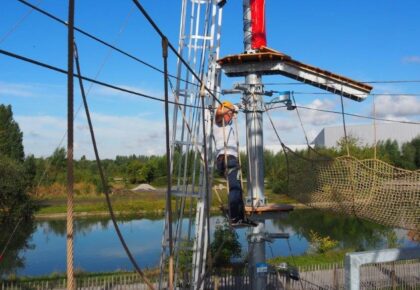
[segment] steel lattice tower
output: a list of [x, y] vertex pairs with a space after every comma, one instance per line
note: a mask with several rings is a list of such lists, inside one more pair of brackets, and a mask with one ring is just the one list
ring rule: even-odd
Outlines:
[[[211, 141], [213, 114], [209, 108], [213, 108], [220, 89], [220, 68], [215, 61], [219, 58], [220, 37], [222, 18], [222, 8], [218, 4], [219, 0], [182, 0], [178, 52], [201, 79], [211, 93], [200, 88], [200, 82], [188, 71], [179, 59], [177, 63], [177, 80], [172, 89], [174, 100], [178, 105], [174, 105], [172, 129], [171, 154], [172, 174], [174, 181], [172, 193], [175, 200], [175, 205], [173, 227], [175, 267], [174, 285], [190, 284], [193, 289], [202, 288], [198, 284], [205, 271], [207, 252], [209, 241], [209, 217], [211, 179], [207, 181], [204, 167], [207, 163], [207, 172], [212, 172], [214, 157]], [[165, 279], [164, 274], [165, 264], [168, 251], [168, 216], [166, 216], [162, 245], [162, 250], [160, 263], [161, 273], [159, 288], [163, 288]], [[189, 256], [192, 251], [192, 260], [187, 270], [182, 263], [180, 256]], [[205, 112], [203, 116], [201, 108], [202, 104], [201, 95], [204, 99]], [[207, 144], [207, 161], [205, 163], [204, 144]], [[205, 123], [205, 131], [203, 135], [203, 117]]]

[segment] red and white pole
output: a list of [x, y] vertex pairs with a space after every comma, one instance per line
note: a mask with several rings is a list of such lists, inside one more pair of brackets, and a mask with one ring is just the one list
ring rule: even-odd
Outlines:
[[251, 48], [254, 50], [258, 50], [267, 45], [266, 36], [265, 13], [265, 0], [250, 0], [251, 22]]

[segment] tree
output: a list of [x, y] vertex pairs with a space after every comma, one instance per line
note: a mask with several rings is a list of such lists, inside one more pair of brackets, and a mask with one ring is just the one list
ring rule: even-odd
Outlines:
[[48, 158], [50, 166], [47, 170], [47, 172], [50, 177], [50, 182], [53, 183], [55, 182], [64, 183], [66, 179], [66, 162], [67, 158], [66, 151], [64, 148], [57, 148], [54, 152], [51, 157]]
[[19, 219], [22, 217], [31, 217], [33, 209], [29, 196], [25, 193], [28, 185], [25, 177], [25, 170], [22, 164], [13, 160], [6, 156], [0, 154], [0, 224], [6, 222]]
[[13, 118], [13, 114], [11, 106], [0, 105], [0, 153], [5, 155], [14, 160], [21, 162], [24, 160], [24, 150], [22, 141], [23, 135], [17, 123]]
[[138, 182], [139, 178], [139, 174], [142, 167], [142, 165], [140, 161], [133, 159], [135, 160], [130, 161], [126, 167], [125, 173], [125, 177], [128, 182], [132, 184], [134, 184]]
[[37, 172], [36, 160], [35, 159], [34, 155], [30, 155], [25, 158], [24, 163], [25, 177], [29, 191], [35, 187], [35, 180]]
[[238, 240], [238, 236], [236, 232], [232, 231], [227, 224], [222, 225], [217, 225], [214, 234], [214, 239], [210, 246], [211, 252], [214, 259], [214, 267], [220, 267], [227, 266], [230, 262], [231, 258], [239, 257], [241, 253], [241, 246]]
[[414, 162], [417, 169], [420, 169], [420, 136], [419, 136], [415, 138], [410, 142], [411, 144], [415, 149], [415, 155]]
[[22, 141], [22, 134], [18, 124], [14, 121], [11, 106], [0, 105], [0, 225], [4, 223], [12, 223], [23, 217], [31, 217], [33, 208], [28, 195], [25, 193], [29, 185], [27, 178], [27, 173], [34, 174], [33, 169], [26, 171], [24, 165], [24, 153]]

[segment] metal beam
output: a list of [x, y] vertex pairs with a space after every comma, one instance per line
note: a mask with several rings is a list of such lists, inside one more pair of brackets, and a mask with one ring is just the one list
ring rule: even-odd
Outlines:
[[273, 75], [277, 74], [285, 76], [339, 95], [358, 101], [363, 101], [368, 95], [373, 88], [368, 85], [340, 75], [306, 64], [296, 61], [289, 56], [277, 51], [267, 48], [265, 48], [258, 53], [250, 54], [241, 54], [229, 56], [219, 60], [218, 62], [222, 67], [226, 75], [230, 77], [235, 77], [246, 76], [249, 72], [261, 75]]
[[362, 101], [367, 97], [371, 90], [371, 89], [359, 85], [360, 83], [344, 78], [332, 73], [306, 65], [302, 65], [298, 62], [282, 61], [273, 60], [273, 61], [256, 62], [236, 64], [226, 64], [222, 66], [227, 76], [232, 77], [244, 76], [250, 72], [253, 72], [262, 75], [270, 75], [279, 74], [325, 90], [358, 101]]

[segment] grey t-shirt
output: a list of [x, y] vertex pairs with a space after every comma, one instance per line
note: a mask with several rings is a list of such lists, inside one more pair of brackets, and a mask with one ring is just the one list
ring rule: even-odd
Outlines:
[[[220, 156], [218, 155], [223, 154], [232, 155], [238, 157], [237, 150], [237, 137], [234, 130], [232, 125], [232, 121], [224, 126], [223, 128], [223, 125], [220, 126], [215, 123], [214, 126], [213, 133], [215, 141], [216, 152], [216, 156]], [[226, 151], [225, 148], [225, 141], [226, 143]], [[225, 136], [226, 140], [223, 140]]]

